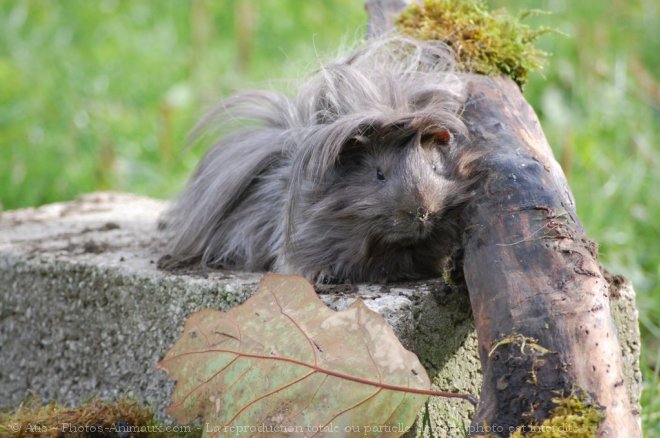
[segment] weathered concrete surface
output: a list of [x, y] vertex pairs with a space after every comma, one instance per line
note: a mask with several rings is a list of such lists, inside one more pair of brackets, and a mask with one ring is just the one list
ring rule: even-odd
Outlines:
[[[93, 395], [108, 397], [128, 394], [155, 406], [160, 413], [167, 403], [172, 384], [154, 366], [180, 333], [185, 319], [190, 313], [205, 307], [226, 309], [244, 301], [255, 289], [261, 274], [226, 272], [191, 272], [177, 276], [156, 270], [156, 261], [163, 253], [162, 239], [155, 226], [165, 203], [132, 195], [109, 193], [85, 195], [75, 201], [0, 214], [0, 395], [0, 407], [16, 405], [31, 391], [48, 400], [76, 404]], [[448, 286], [439, 280], [412, 284], [343, 286], [326, 287], [318, 293], [333, 308], [344, 308], [360, 295], [371, 308], [381, 313], [392, 325], [405, 346], [417, 353], [439, 389], [477, 393], [481, 380], [475, 338], [467, 294], [459, 288]], [[612, 309], [617, 310], [631, 397], [635, 406], [639, 406], [640, 379], [638, 359], [639, 339], [633, 293], [630, 284], [615, 277]], [[465, 401], [432, 400], [434, 423], [444, 431], [440, 436], [458, 436], [460, 427], [465, 427], [473, 410]]]

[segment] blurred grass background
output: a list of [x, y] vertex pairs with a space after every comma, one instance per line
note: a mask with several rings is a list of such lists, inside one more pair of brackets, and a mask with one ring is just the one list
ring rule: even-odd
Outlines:
[[[160, 198], [168, 198], [179, 190], [204, 150], [185, 148], [187, 133], [204, 111], [220, 98], [242, 88], [282, 87], [283, 79], [300, 78], [337, 52], [338, 47], [360, 41], [366, 30], [363, 0], [278, 0], [158, 1], [136, 0], [3, 0], [0, 4], [0, 210], [71, 199], [81, 192], [109, 189], [141, 193]], [[600, 244], [600, 259], [611, 272], [624, 274], [633, 281], [637, 292], [643, 338], [643, 419], [646, 436], [660, 436], [660, 150], [660, 3], [656, 0], [569, 1], [565, 0], [490, 0], [489, 5], [516, 13], [521, 8], [540, 8], [553, 13], [528, 19], [529, 24], [553, 26], [568, 36], [543, 36], [540, 45], [552, 55], [543, 74], [534, 74], [524, 93], [539, 115], [546, 134], [567, 175], [588, 234]]]

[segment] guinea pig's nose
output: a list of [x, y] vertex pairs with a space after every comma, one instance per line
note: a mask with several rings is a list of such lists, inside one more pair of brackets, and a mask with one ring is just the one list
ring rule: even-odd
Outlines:
[[430, 214], [429, 210], [423, 207], [418, 207], [418, 208], [414, 216], [414, 218], [422, 222], [424, 222], [428, 220]]

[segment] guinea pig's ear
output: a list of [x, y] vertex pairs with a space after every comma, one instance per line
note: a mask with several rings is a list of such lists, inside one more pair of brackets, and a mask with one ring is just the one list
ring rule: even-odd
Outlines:
[[370, 133], [368, 129], [357, 129], [356, 131], [347, 136], [346, 140], [342, 144], [338, 154], [336, 164], [342, 165], [351, 164], [359, 165], [362, 161], [362, 157], [369, 146], [373, 142], [369, 136]]
[[361, 135], [355, 135], [347, 139], [342, 146], [338, 157], [340, 163], [344, 163], [356, 161], [359, 156], [364, 152], [365, 148], [370, 142], [368, 137]]
[[369, 144], [370, 143], [370, 139], [366, 135], [358, 134], [354, 136], [348, 141], [354, 142], [353, 143], [357, 146], [365, 146]]
[[342, 146], [341, 153], [352, 152], [363, 149], [371, 143], [371, 139], [370, 137], [373, 133], [373, 128], [366, 126], [368, 127], [361, 127], [355, 130], [347, 139]]
[[442, 147], [450, 145], [453, 139], [453, 135], [448, 129], [444, 128], [439, 128], [422, 133], [421, 140], [422, 145], [430, 145], [430, 144]]

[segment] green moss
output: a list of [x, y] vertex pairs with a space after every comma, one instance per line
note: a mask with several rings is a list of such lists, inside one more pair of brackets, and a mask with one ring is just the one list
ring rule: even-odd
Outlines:
[[524, 351], [525, 347], [527, 347], [536, 351], [541, 354], [549, 354], [553, 352], [537, 344], [538, 340], [530, 337], [526, 337], [521, 334], [514, 333], [495, 342], [493, 344], [489, 353], [489, 358], [499, 348], [506, 345], [512, 344], [516, 344], [520, 345], [521, 351]]
[[83, 437], [91, 436], [104, 437], [117, 437], [123, 432], [132, 437], [156, 434], [165, 438], [199, 437], [203, 434], [200, 426], [167, 426], [154, 419], [153, 411], [134, 400], [125, 398], [115, 401], [105, 401], [95, 398], [77, 407], [71, 408], [61, 406], [54, 402], [43, 404], [37, 399], [26, 400], [17, 408], [10, 412], [0, 412], [0, 436], [5, 437]]
[[514, 438], [590, 438], [598, 436], [597, 432], [604, 415], [598, 407], [588, 401], [586, 397], [573, 394], [565, 398], [559, 397], [552, 400], [557, 406], [551, 411], [551, 417], [547, 419], [540, 425], [527, 426], [528, 432], [523, 432], [520, 428], [509, 437]]
[[422, 6], [414, 3], [398, 18], [397, 23], [400, 32], [418, 39], [443, 41], [453, 48], [459, 65], [466, 71], [487, 75], [496, 75], [503, 74], [508, 76], [521, 86], [525, 85], [530, 71], [542, 69], [547, 54], [533, 45], [539, 36], [552, 31], [548, 28], [532, 29], [520, 21], [532, 12], [527, 11], [514, 18], [503, 11], [489, 12], [481, 0], [425, 0]]

